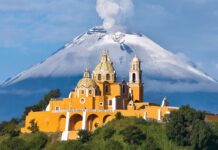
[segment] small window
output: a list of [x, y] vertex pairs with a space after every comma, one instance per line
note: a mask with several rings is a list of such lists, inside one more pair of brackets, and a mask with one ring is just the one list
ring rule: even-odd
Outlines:
[[136, 70], [136, 67], [134, 63], [133, 66], [133, 70]]
[[103, 106], [103, 102], [100, 102], [99, 105], [102, 106]]
[[84, 104], [85, 103], [85, 99], [83, 98], [81, 98], [80, 101], [81, 104]]
[[110, 101], [108, 102], [111, 107], [112, 104], [112, 100], [108, 100]]
[[106, 80], [110, 80], [110, 74], [106, 74]]
[[108, 93], [109, 93], [109, 85], [107, 84], [105, 84], [105, 92]]
[[95, 95], [99, 95], [98, 90], [99, 89], [95, 89]]
[[81, 94], [84, 94], [84, 90], [81, 90]]
[[134, 73], [133, 72], [132, 77], [133, 83], [137, 82], [136, 81], [136, 74]]
[[100, 82], [101, 78], [101, 74], [98, 74], [98, 79]]
[[92, 94], [92, 90], [89, 90], [89, 94], [91, 95]]
[[123, 83], [122, 88], [122, 94], [125, 94], [126, 92], [126, 87]]
[[56, 111], [59, 111], [60, 109], [59, 105], [58, 107], [57, 105], [55, 108]]

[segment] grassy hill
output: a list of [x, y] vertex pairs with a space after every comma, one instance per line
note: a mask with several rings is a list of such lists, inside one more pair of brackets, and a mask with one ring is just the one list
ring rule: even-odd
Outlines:
[[[32, 128], [33, 133], [29, 134], [22, 134], [19, 132], [24, 122], [23, 118], [17, 119], [13, 119], [10, 121], [0, 123], [0, 150], [76, 150], [202, 150], [217, 150], [218, 144], [218, 122], [205, 122], [204, 120], [205, 116], [203, 112], [197, 111], [187, 106], [182, 106], [179, 110], [171, 113], [169, 122], [165, 123], [148, 122], [141, 118], [131, 117], [123, 117], [122, 114], [116, 114], [116, 119], [99, 128], [92, 133], [88, 131], [84, 130], [79, 131], [79, 139], [77, 140], [64, 142], [60, 141], [61, 133], [44, 133], [38, 132], [37, 124], [33, 124]], [[55, 90], [48, 93], [38, 104], [26, 108], [23, 117], [31, 110], [37, 111], [43, 109], [47, 104], [51, 97], [59, 97], [60, 95], [59, 90]]]
[[[100, 150], [110, 149], [111, 146], [114, 146], [113, 143], [115, 144], [119, 143], [121, 145], [121, 149], [119, 146], [119, 150], [124, 149], [143, 149], [142, 145], [147, 142], [146, 141], [148, 138], [150, 143], [146, 143], [151, 145], [149, 146], [156, 147], [162, 150], [189, 150], [189, 147], [180, 147], [171, 141], [169, 141], [166, 135], [166, 125], [153, 122], [147, 122], [143, 119], [131, 117], [127, 117], [117, 120], [113, 120], [104, 126], [96, 130], [91, 136], [90, 140], [84, 144], [81, 142], [77, 141], [59, 142], [60, 135], [54, 134], [45, 135], [42, 133], [22, 134], [17, 137], [13, 137], [13, 139], [18, 139], [16, 145], [16, 149], [18, 149], [21, 143], [20, 149], [29, 149], [27, 145], [31, 145], [33, 149], [41, 149], [42, 147], [46, 147], [42, 149], [50, 150], [54, 150], [71, 149], [74, 147], [76, 149], [79, 147], [83, 149]], [[140, 145], [134, 144], [129, 144], [125, 142], [121, 133], [124, 130], [130, 126], [138, 127], [146, 136], [146, 138]], [[4, 145], [7, 140], [13, 141], [9, 136], [5, 135], [0, 137], [0, 145], [3, 145]], [[107, 135], [111, 128], [114, 132], [110, 135]], [[38, 147], [34, 147], [34, 145], [38, 145]], [[44, 140], [41, 138], [44, 137]], [[137, 139], [140, 140], [142, 139]]]

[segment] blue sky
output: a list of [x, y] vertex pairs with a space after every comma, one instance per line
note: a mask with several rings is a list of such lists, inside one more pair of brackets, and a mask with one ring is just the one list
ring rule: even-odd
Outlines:
[[[46, 58], [73, 38], [78, 35], [86, 31], [91, 27], [102, 24], [102, 20], [98, 15], [96, 11], [96, 0], [7, 0], [0, 0], [0, 82], [24, 70]], [[134, 6], [134, 12], [124, 23], [128, 31], [143, 33], [159, 44], [163, 47], [175, 53], [181, 53], [197, 64], [197, 66], [218, 80], [218, 0], [159, 0], [133, 0]]]

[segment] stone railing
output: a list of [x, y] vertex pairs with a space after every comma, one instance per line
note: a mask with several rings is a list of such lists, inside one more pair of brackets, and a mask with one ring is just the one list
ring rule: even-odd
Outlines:
[[110, 113], [115, 111], [111, 110], [104, 110], [90, 109], [73, 109], [71, 110], [53, 110], [52, 112], [56, 113], [71, 112], [75, 113], [90, 112], [101, 112]]

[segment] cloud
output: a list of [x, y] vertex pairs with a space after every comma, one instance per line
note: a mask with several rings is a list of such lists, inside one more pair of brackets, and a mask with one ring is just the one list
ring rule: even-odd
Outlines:
[[[40, 0], [36, 1], [22, 0], [17, 1], [11, 0], [1, 0], [0, 11], [1, 24], [0, 25], [0, 48], [3, 49], [11, 48], [22, 49], [28, 49], [29, 52], [31, 48], [34, 49], [35, 45], [44, 43], [51, 44], [55, 43], [65, 42], [77, 34], [78, 29], [85, 28], [80, 24], [85, 24], [87, 18], [93, 20], [94, 15], [87, 15], [87, 12], [95, 12], [95, 4], [86, 2], [88, 0], [76, 0], [74, 1], [70, 0], [60, 1]], [[26, 48], [28, 44], [30, 47], [32, 44], [36, 44], [30, 48]], [[82, 11], [85, 13], [76, 13]], [[77, 26], [77, 30], [73, 29]]]
[[218, 69], [218, 62], [216, 65], [215, 63], [215, 68]]
[[133, 11], [133, 4], [132, 0], [97, 0], [96, 7], [96, 11], [97, 9], [98, 14], [103, 20], [103, 25], [105, 29], [122, 29], [123, 27], [122, 23], [126, 21], [124, 20], [129, 16], [130, 16]]

